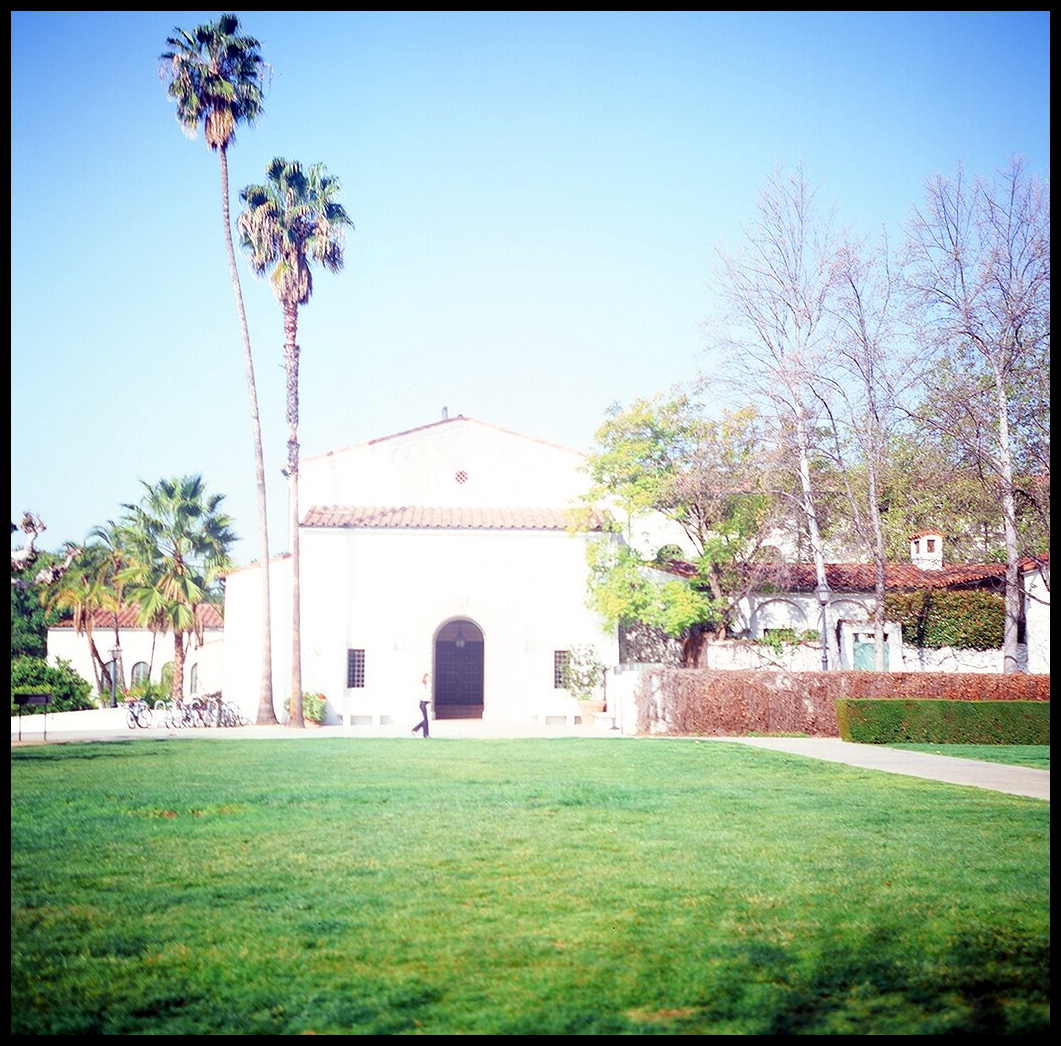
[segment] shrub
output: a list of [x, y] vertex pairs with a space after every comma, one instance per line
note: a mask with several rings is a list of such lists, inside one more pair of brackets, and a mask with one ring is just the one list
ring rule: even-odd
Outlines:
[[837, 699], [836, 712], [840, 735], [843, 740], [861, 743], [880, 744], [899, 742], [949, 744], [1050, 744], [1050, 702], [1024, 701], [892, 700], [884, 699]]
[[564, 685], [571, 695], [579, 700], [594, 700], [603, 687], [603, 680], [606, 667], [599, 657], [595, 648], [589, 645], [575, 645], [570, 648], [563, 670]]
[[142, 699], [152, 706], [159, 701], [168, 701], [171, 697], [171, 685], [167, 682], [156, 682], [144, 681], [128, 688], [125, 693], [126, 699]]
[[751, 640], [752, 643], [766, 647], [772, 650], [775, 654], [780, 655], [786, 645], [795, 646], [805, 643], [821, 643], [821, 631], [812, 629], [798, 631], [792, 628], [775, 628], [769, 630], [760, 638]]
[[11, 714], [15, 715], [19, 711], [14, 699], [15, 692], [47, 692], [53, 694], [48, 706], [24, 706], [21, 710], [23, 715], [51, 712], [81, 710], [95, 707], [91, 699], [92, 686], [73, 669], [68, 661], [61, 660], [55, 665], [49, 664], [44, 658], [32, 657], [19, 657], [11, 660], [11, 685], [12, 691]]
[[[323, 693], [315, 692], [303, 692], [302, 698], [304, 719], [319, 723], [325, 720], [327, 713], [327, 699]], [[284, 700], [284, 710], [290, 714], [290, 697]]]
[[929, 590], [907, 593], [895, 593], [885, 596], [885, 611], [888, 619], [898, 621], [902, 627], [904, 641], [920, 647], [936, 649], [944, 647], [981, 650], [996, 649], [1003, 644], [1005, 609], [1004, 597], [994, 592], [973, 589], [946, 591]]

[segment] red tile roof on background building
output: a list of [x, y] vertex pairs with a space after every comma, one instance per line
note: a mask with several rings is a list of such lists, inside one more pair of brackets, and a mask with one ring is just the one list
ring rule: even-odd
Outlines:
[[[302, 518], [302, 527], [328, 528], [477, 530], [481, 529], [563, 531], [570, 529], [572, 522], [571, 511], [560, 508], [425, 507], [421, 506], [378, 507], [344, 506], [312, 506]], [[599, 530], [604, 529], [604, 516], [593, 517], [590, 529]]]
[[[885, 589], [897, 590], [944, 589], [958, 587], [984, 587], [1002, 585], [1005, 575], [1005, 564], [957, 565], [936, 570], [928, 570], [907, 564], [885, 564]], [[787, 590], [814, 590], [817, 585], [816, 571], [813, 563], [765, 565], [760, 572], [761, 586]], [[876, 583], [876, 569], [873, 563], [825, 563], [826, 584], [834, 591], [873, 591]], [[687, 578], [698, 576], [695, 564], [679, 561], [671, 561], [663, 569]]]
[[[196, 616], [205, 629], [223, 629], [223, 620], [218, 608], [208, 604], [201, 604], [196, 607]], [[122, 607], [118, 612], [118, 628], [123, 629], [147, 629], [144, 625], [137, 624], [136, 619], [138, 607], [133, 604]], [[94, 611], [91, 616], [93, 629], [114, 629], [115, 611], [99, 609]], [[48, 627], [53, 628], [73, 628], [73, 620], [62, 620]]]

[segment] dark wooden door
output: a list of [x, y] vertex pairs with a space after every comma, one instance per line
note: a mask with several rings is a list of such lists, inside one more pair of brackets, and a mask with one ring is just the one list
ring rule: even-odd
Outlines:
[[481, 718], [483, 713], [483, 680], [484, 646], [482, 642], [467, 642], [461, 647], [455, 643], [440, 640], [436, 642], [434, 713], [436, 719], [459, 718]]

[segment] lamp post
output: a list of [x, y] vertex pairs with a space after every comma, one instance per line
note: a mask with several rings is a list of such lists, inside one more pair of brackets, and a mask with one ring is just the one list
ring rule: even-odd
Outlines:
[[827, 627], [826, 612], [826, 608], [829, 600], [830, 590], [824, 582], [816, 588], [815, 593], [821, 608], [821, 628], [822, 650], [822, 671], [828, 671], [828, 666]]
[[116, 642], [114, 647], [111, 650], [112, 656], [112, 660], [110, 668], [111, 698], [111, 707], [116, 707], [116, 681], [119, 659], [121, 652], [120, 645]]

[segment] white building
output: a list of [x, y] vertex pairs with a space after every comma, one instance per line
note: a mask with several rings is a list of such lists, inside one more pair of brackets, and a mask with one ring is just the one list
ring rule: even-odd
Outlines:
[[[300, 461], [301, 688], [328, 698], [327, 722], [369, 726], [418, 722], [420, 700], [428, 700], [430, 718], [473, 718], [513, 724], [573, 723], [581, 709], [561, 684], [564, 655], [574, 647], [591, 647], [608, 667], [684, 657], [680, 641], [644, 646], [636, 632], [609, 630], [587, 605], [586, 543], [601, 532], [601, 519], [589, 531], [573, 531], [570, 514], [588, 487], [584, 454], [460, 416]], [[212, 607], [203, 645], [188, 644], [185, 693], [222, 691], [252, 719], [257, 716], [261, 670], [261, 566], [254, 564], [227, 574], [223, 628]], [[772, 631], [820, 636], [822, 613], [811, 563], [779, 563], [739, 605], [735, 631], [746, 640], [759, 640]], [[825, 616], [829, 669], [873, 668], [873, 565], [864, 563], [828, 563]], [[998, 591], [1005, 582], [1002, 564], [943, 566], [941, 533], [912, 535], [909, 563], [886, 566], [887, 590], [988, 586]], [[291, 558], [283, 554], [270, 563], [274, 702], [278, 718], [285, 722], [292, 651]], [[1001, 671], [1000, 651], [963, 652], [960, 657], [908, 647], [894, 622], [886, 626], [886, 668], [891, 671]], [[1048, 557], [1025, 570], [1028, 670], [1049, 672]], [[172, 658], [172, 636], [160, 636], [152, 658], [150, 631], [134, 628], [130, 610], [119, 621], [125, 682], [152, 667], [154, 681]], [[48, 658], [66, 658], [89, 681], [96, 677], [87, 641], [69, 625], [49, 629]], [[755, 650], [739, 639], [710, 644], [702, 668], [757, 668]], [[667, 528], [648, 518], [632, 534], [646, 557], [666, 542]], [[113, 615], [97, 615], [96, 640], [101, 661], [110, 661]], [[821, 647], [805, 641], [792, 669], [820, 669]], [[696, 567], [674, 559], [667, 569], [692, 579]]]
[[[47, 657], [51, 664], [63, 659], [95, 688], [95, 680], [101, 676], [104, 692], [108, 691], [114, 662], [115, 628], [117, 623], [120, 671], [115, 678], [127, 687], [143, 681], [160, 682], [165, 672], [172, 671], [174, 654], [173, 636], [169, 633], [153, 634], [148, 628], [136, 626], [136, 607], [124, 607], [117, 614], [116, 624], [114, 611], [97, 610], [93, 613], [91, 633], [77, 634], [72, 621], [60, 622], [49, 627], [47, 635]], [[194, 634], [184, 636], [184, 696], [215, 692], [221, 689], [225, 635], [220, 613], [213, 607], [202, 603], [196, 610], [202, 629], [203, 640], [200, 644]]]
[[1028, 654], [1028, 671], [1033, 673], [1050, 674], [1050, 568], [1049, 553], [1035, 559], [1027, 559], [1022, 564], [1022, 578]]
[[[417, 722], [425, 673], [431, 718], [471, 718], [510, 723], [573, 722], [579, 706], [560, 685], [557, 665], [574, 645], [592, 645], [605, 665], [618, 663], [618, 639], [587, 606], [586, 534], [571, 533], [568, 513], [587, 486], [583, 454], [460, 416], [300, 461], [300, 581], [302, 689], [328, 698], [328, 721], [356, 725]], [[229, 574], [226, 581], [224, 693], [252, 716], [256, 715], [260, 675], [260, 567], [256, 564]], [[285, 555], [270, 564], [274, 702], [282, 720], [291, 663], [291, 559]]]

